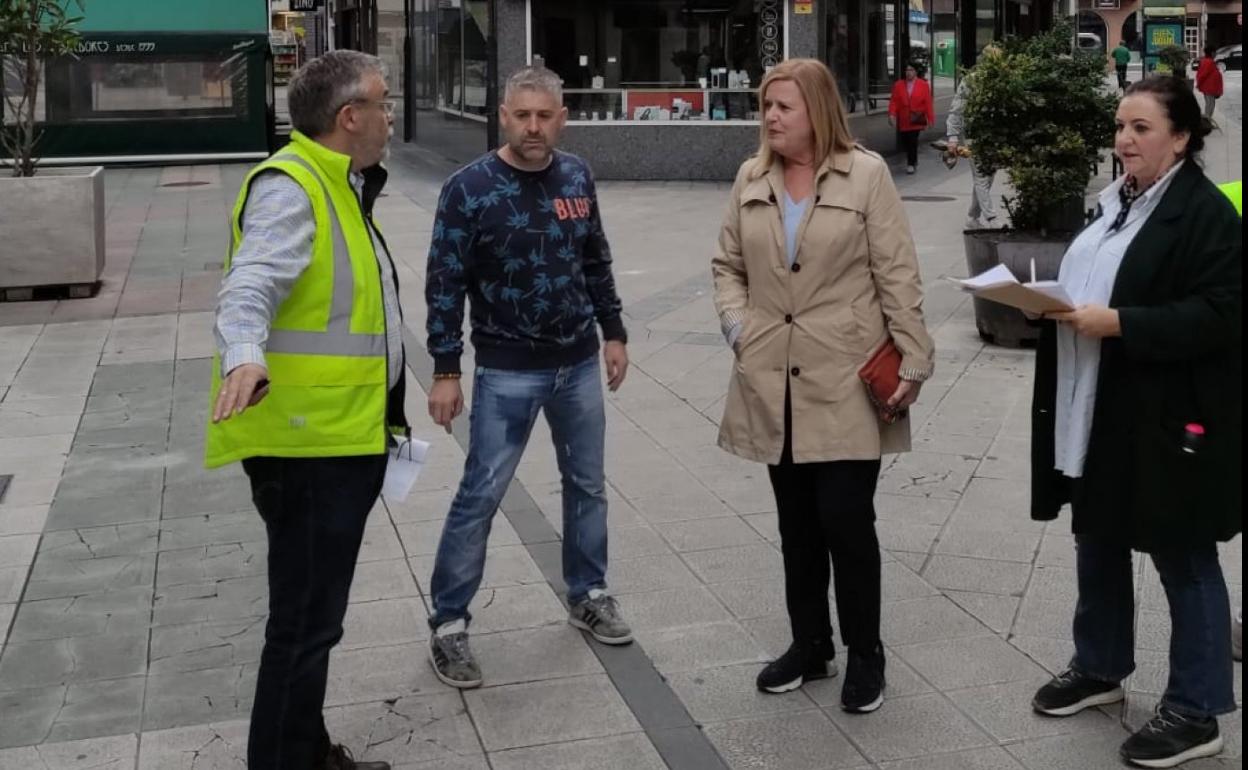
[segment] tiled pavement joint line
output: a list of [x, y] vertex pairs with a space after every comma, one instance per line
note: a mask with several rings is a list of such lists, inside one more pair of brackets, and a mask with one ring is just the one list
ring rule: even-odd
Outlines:
[[626, 317], [641, 324], [663, 316], [675, 309], [711, 292], [712, 288], [709, 270], [705, 273], [699, 273], [629, 305], [623, 312]]
[[[617, 648], [593, 642], [589, 646], [662, 758], [672, 770], [727, 770], [727, 766], [715, 748], [694, 721], [679, 698], [653, 664], [638, 641]], [[513, 479], [500, 507], [544, 577], [561, 600], [566, 603], [566, 589], [562, 577], [561, 540], [521, 482]], [[431, 388], [433, 369], [431, 360], [426, 354], [408, 357], [408, 366], [425, 390]], [[465, 420], [453, 425], [453, 437], [467, 453], [469, 432]], [[405, 347], [410, 351], [426, 350], [406, 326], [403, 331]]]

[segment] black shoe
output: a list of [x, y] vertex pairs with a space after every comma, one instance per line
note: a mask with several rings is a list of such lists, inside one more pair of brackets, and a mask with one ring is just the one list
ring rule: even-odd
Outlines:
[[391, 770], [391, 766], [388, 762], [376, 761], [361, 762], [354, 760], [349, 750], [345, 746], [338, 744], [331, 747], [321, 766], [321, 770]]
[[1186, 716], [1159, 705], [1153, 718], [1121, 745], [1120, 752], [1122, 759], [1133, 765], [1149, 768], [1171, 768], [1193, 759], [1214, 756], [1223, 750], [1223, 741], [1216, 718], [1201, 718]]
[[835, 649], [830, 641], [825, 645], [809, 646], [794, 644], [781, 656], [768, 665], [761, 671], [756, 680], [757, 687], [761, 691], [771, 693], [782, 693], [794, 690], [802, 686], [804, 682], [836, 676], [838, 672], [835, 660]]
[[882, 644], [877, 643], [874, 648], [863, 652], [851, 648], [848, 653], [848, 659], [845, 682], [842, 689], [841, 704], [844, 711], [851, 713], [869, 713], [879, 709], [883, 702], [883, 693], [885, 686], [885, 657]]
[[1032, 705], [1035, 711], [1045, 715], [1059, 717], [1071, 716], [1089, 707], [1114, 703], [1124, 699], [1124, 693], [1119, 684], [1092, 679], [1076, 672], [1071, 668], [1054, 677], [1050, 682], [1039, 689], [1033, 698]]

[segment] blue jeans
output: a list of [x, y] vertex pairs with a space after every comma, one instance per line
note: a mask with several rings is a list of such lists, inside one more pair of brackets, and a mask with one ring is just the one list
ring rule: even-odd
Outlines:
[[605, 415], [599, 363], [595, 355], [575, 365], [543, 370], [502, 370], [478, 367], [475, 376], [470, 422], [470, 441], [464, 474], [444, 526], [434, 566], [431, 589], [434, 613], [429, 622], [435, 628], [454, 619], [472, 619], [467, 609], [482, 580], [492, 519], [516, 471], [539, 411], [544, 411], [551, 431], [562, 481], [563, 534], [562, 545], [563, 576], [571, 603], [583, 599], [591, 589], [604, 588], [608, 556], [607, 509], [604, 474]]
[[[1161, 702], [1176, 712], [1195, 717], [1211, 717], [1235, 711], [1229, 599], [1214, 542], [1151, 554], [1168, 599], [1172, 627], [1169, 654], [1169, 679]], [[1081, 534], [1076, 536], [1078, 597], [1073, 629], [1076, 651], [1071, 667], [1082, 675], [1108, 682], [1120, 682], [1134, 671], [1134, 593], [1131, 549], [1127, 545]]]

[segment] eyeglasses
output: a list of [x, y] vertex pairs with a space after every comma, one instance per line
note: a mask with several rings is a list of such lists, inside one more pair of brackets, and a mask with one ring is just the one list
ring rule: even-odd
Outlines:
[[385, 115], [392, 117], [395, 111], [397, 102], [391, 99], [376, 100], [362, 99], [352, 100], [343, 105], [343, 107], [356, 104], [365, 105], [376, 105], [380, 107]]

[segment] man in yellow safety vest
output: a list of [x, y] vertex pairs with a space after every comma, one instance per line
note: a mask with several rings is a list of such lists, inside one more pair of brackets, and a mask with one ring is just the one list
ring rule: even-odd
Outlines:
[[210, 468], [241, 460], [268, 535], [269, 612], [250, 725], [247, 766], [251, 769], [389, 770], [389, 763], [355, 761], [345, 747], [331, 743], [322, 714], [331, 648], [338, 642], [366, 519], [382, 488], [391, 433], [405, 430], [402, 318], [394, 266], [371, 212], [387, 174], [381, 167], [392, 131], [393, 109], [380, 59], [356, 51], [335, 51], [307, 63], [290, 81], [287, 96], [294, 130], [290, 144], [250, 171], [234, 207], [226, 272], [216, 312], [211, 420], [206, 435], [206, 463]]

